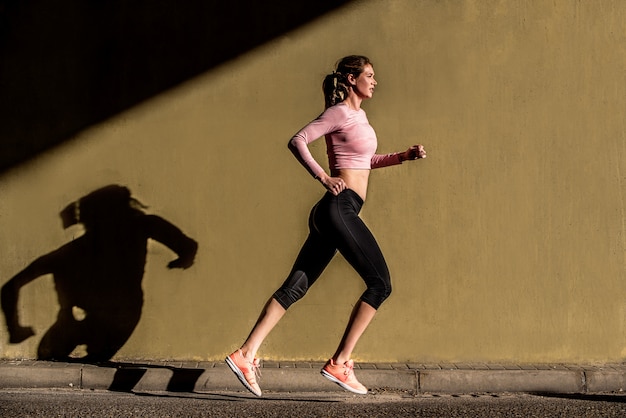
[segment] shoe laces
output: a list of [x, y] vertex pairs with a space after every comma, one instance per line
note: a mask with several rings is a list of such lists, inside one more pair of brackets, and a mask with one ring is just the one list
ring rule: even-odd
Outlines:
[[261, 377], [260, 364], [261, 364], [260, 359], [254, 357], [252, 361], [247, 360], [245, 356], [244, 356], [242, 351], [240, 348], [239, 353], [239, 354], [244, 361], [250, 366], [250, 370], [254, 373], [255, 377], [256, 380], [259, 381]]
[[350, 361], [348, 361], [344, 363], [344, 375], [349, 377], [349, 376], [353, 374], [354, 363]]
[[257, 381], [260, 381], [261, 375], [260, 365], [260, 361], [258, 358], [254, 358], [252, 362], [249, 362], [251, 370], [254, 372], [255, 377]]

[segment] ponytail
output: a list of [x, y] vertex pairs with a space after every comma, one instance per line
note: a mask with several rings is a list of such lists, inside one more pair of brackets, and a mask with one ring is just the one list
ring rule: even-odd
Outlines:
[[325, 108], [330, 107], [342, 102], [347, 98], [349, 91], [349, 87], [346, 76], [338, 72], [334, 72], [325, 77], [322, 87], [325, 99]]

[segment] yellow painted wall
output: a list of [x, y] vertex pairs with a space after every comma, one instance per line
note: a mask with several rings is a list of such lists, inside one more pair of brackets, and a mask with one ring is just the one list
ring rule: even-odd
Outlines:
[[[368, 199], [362, 213], [386, 255], [395, 289], [356, 348], [355, 357], [359, 361], [466, 362], [573, 362], [622, 361], [626, 355], [625, 192], [626, 152], [626, 1], [366, 0], [351, 3], [81, 133], [68, 142], [0, 175], [0, 283], [6, 282], [36, 258], [65, 244], [81, 232], [76, 226], [63, 231], [58, 213], [70, 202], [106, 184], [125, 184], [150, 212], [171, 221], [200, 244], [195, 266], [186, 271], [166, 269], [174, 254], [151, 241], [143, 284], [145, 299], [142, 317], [129, 342], [117, 353], [117, 359], [221, 359], [243, 341], [263, 305], [288, 272], [306, 233], [308, 210], [324, 192], [286, 150], [289, 136], [322, 111], [321, 80], [339, 57], [356, 52], [372, 58], [379, 83], [374, 99], [363, 105], [379, 137], [379, 153], [399, 151], [416, 142], [426, 145], [428, 159], [372, 172]], [[268, 360], [323, 360], [333, 353], [353, 304], [364, 288], [361, 280], [338, 256], [306, 298], [292, 308], [258, 353]], [[41, 336], [54, 321], [57, 305], [52, 277], [44, 276], [23, 288], [19, 298], [23, 325], [33, 326], [38, 334], [21, 344], [9, 344], [5, 327], [0, 327], [0, 357], [33, 359]], [[323, 140], [312, 146], [318, 159], [325, 163]]]

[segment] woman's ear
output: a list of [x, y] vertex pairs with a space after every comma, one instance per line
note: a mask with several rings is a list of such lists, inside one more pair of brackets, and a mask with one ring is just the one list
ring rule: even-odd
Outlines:
[[356, 85], [356, 76], [355, 78], [353, 74], [348, 74], [347, 76], [347, 80], [351, 87]]

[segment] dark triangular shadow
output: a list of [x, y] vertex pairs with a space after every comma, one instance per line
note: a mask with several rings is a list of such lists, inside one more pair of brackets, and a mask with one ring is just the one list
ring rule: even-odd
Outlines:
[[[53, 6], [47, 0], [0, 0], [0, 7], [0, 140], [0, 173], [9, 168], [68, 139], [83, 130], [217, 66], [350, 2], [350, 0], [320, 0], [301, 2], [290, 0], [252, 1], [186, 0], [113, 0], [101, 1], [67, 0], [55, 1]], [[298, 62], [283, 71], [298, 71]]]

